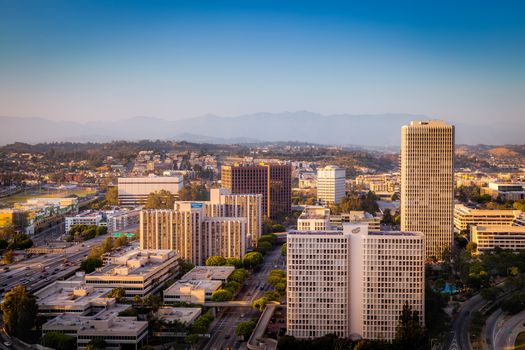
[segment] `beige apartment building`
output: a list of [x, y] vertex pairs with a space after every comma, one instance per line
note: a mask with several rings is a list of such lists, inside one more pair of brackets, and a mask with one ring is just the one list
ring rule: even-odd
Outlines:
[[251, 247], [256, 247], [262, 231], [262, 204], [263, 198], [261, 194], [232, 194], [230, 189], [222, 188], [218, 189], [211, 189], [210, 194], [210, 201], [206, 203], [206, 214], [210, 217], [227, 217], [246, 218], [247, 224], [246, 230], [247, 242]]
[[[205, 213], [209, 207], [217, 207], [207, 202], [176, 202], [173, 210], [143, 210], [141, 214], [140, 235], [141, 249], [168, 249], [175, 250], [179, 257], [201, 266], [209, 256], [217, 255], [227, 257], [241, 258], [250, 245], [248, 230], [248, 219], [244, 217], [231, 217], [209, 216]], [[216, 209], [217, 213], [225, 212]]]
[[522, 211], [512, 210], [499, 210], [477, 209], [470, 208], [460, 204], [454, 206], [454, 226], [457, 231], [462, 231], [467, 230], [471, 227], [476, 225], [489, 226], [510, 226], [514, 225], [516, 220], [520, 215]]
[[401, 230], [421, 232], [426, 236], [426, 259], [441, 259], [444, 251], [451, 248], [453, 237], [453, 217], [454, 209], [453, 205], [454, 177], [454, 126], [438, 120], [429, 121], [413, 121], [408, 125], [402, 127], [401, 136]]
[[477, 244], [477, 253], [481, 253], [491, 251], [497, 248], [516, 251], [521, 250], [525, 250], [525, 226], [478, 225], [471, 228], [472, 241]]
[[343, 231], [291, 231], [288, 236], [287, 246], [287, 334], [300, 338], [320, 337], [327, 334], [335, 334], [342, 337], [356, 336], [363, 338], [392, 340], [395, 336], [395, 332], [403, 305], [407, 301], [415, 311], [419, 312], [421, 324], [424, 322], [424, 237], [422, 233], [406, 232], [369, 232], [367, 225], [344, 225]]

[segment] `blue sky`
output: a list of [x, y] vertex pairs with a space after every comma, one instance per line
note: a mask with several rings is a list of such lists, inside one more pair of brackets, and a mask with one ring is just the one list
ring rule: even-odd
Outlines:
[[81, 1], [48, 1], [0, 0], [0, 116], [36, 116], [59, 120], [87, 120], [121, 119], [140, 115], [175, 119], [205, 114], [234, 115], [256, 112], [273, 112], [305, 110], [326, 114], [339, 113], [363, 114], [384, 113], [411, 113], [470, 123], [525, 120], [525, 2], [521, 1], [357, 1], [353, 2], [309, 1]]

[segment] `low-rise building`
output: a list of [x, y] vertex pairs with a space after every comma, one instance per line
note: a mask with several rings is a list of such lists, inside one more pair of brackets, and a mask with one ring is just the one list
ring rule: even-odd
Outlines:
[[57, 281], [34, 293], [37, 298], [38, 309], [38, 315], [47, 317], [60, 315], [64, 313], [73, 314], [81, 316], [87, 315], [109, 307], [115, 303], [115, 299], [107, 297], [111, 290], [110, 288], [94, 288], [85, 284], [84, 281], [78, 280], [73, 281], [67, 280], [65, 281]]
[[525, 226], [499, 226], [493, 225], [489, 226], [479, 225], [471, 227], [472, 242], [476, 243], [477, 247], [477, 252], [481, 253], [494, 250], [496, 248], [515, 251], [520, 250], [525, 250]]
[[490, 195], [493, 199], [500, 198], [501, 200], [508, 201], [522, 200], [525, 199], [525, 190], [522, 183], [504, 183], [492, 182], [486, 187], [482, 187], [480, 190], [481, 194], [486, 194]]
[[477, 225], [490, 226], [496, 225], [499, 226], [512, 226], [515, 222], [516, 218], [522, 213], [516, 210], [501, 210], [479, 209], [473, 209], [461, 204], [456, 204], [454, 210], [454, 226], [457, 231], [461, 231], [468, 230], [469, 227]]
[[106, 225], [106, 221], [103, 222], [103, 215], [98, 211], [88, 210], [80, 213], [74, 216], [69, 216], [65, 217], [65, 229], [66, 233], [69, 233], [73, 225], [93, 225], [100, 226], [102, 222]]
[[331, 226], [330, 223], [330, 209], [323, 206], [307, 206], [303, 211], [299, 217], [297, 223], [297, 229], [300, 231], [320, 231], [329, 230]]
[[168, 322], [172, 322], [177, 321], [183, 323], [187, 325], [191, 325], [201, 314], [203, 308], [197, 307], [160, 307], [156, 314], [157, 318], [164, 321]]
[[136, 295], [143, 297], [155, 292], [159, 290], [163, 283], [169, 278], [178, 270], [178, 256], [173, 250], [148, 250], [132, 249], [120, 255], [117, 254], [107, 257], [108, 264], [85, 276], [85, 280], [88, 285], [99, 288], [101, 287], [112, 288], [120, 287], [124, 289], [126, 297], [132, 297]]
[[236, 268], [232, 266], [197, 266], [180, 278], [180, 281], [199, 280], [214, 280], [224, 282], [226, 282], [228, 278], [233, 272]]
[[138, 321], [136, 317], [124, 317], [118, 316], [120, 312], [124, 311], [130, 307], [129, 305], [123, 305], [117, 304], [92, 316], [81, 316], [70, 314], [62, 314], [46, 322], [42, 327], [42, 331], [43, 335], [50, 332], [56, 332], [65, 334], [77, 339], [77, 349], [85, 349], [90, 341], [94, 338], [102, 338], [107, 344], [106, 349], [112, 349], [117, 350], [125, 348], [135, 349], [136, 350], [147, 343], [148, 325], [148, 321]]
[[330, 215], [330, 224], [332, 228], [342, 230], [344, 224], [367, 224], [369, 232], [378, 232], [381, 230], [380, 223], [380, 218], [376, 217], [369, 213], [365, 211], [351, 211], [348, 213], [342, 213], [339, 215]]
[[178, 302], [183, 302], [199, 304], [203, 304], [207, 301], [211, 300], [212, 293], [220, 288], [222, 284], [222, 281], [212, 280], [189, 280], [185, 281], [178, 281], [173, 284], [164, 291], [163, 296], [164, 303], [167, 304]]

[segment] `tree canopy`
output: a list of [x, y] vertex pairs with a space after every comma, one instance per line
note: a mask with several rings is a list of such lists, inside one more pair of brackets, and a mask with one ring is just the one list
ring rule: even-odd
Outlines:
[[31, 331], [35, 325], [38, 308], [35, 296], [27, 292], [25, 287], [21, 285], [17, 285], [5, 294], [3, 303], [1, 305], [1, 309], [3, 313], [3, 321], [8, 333], [16, 337], [23, 339], [28, 339]]

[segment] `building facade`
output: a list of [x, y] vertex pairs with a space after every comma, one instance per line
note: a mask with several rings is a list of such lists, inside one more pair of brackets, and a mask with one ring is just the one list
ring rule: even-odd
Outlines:
[[287, 334], [300, 338], [320, 337], [327, 334], [335, 334], [342, 337], [354, 337], [391, 340], [395, 338], [395, 332], [403, 306], [406, 302], [419, 313], [420, 323], [424, 323], [424, 273], [425, 251], [423, 234], [410, 232], [369, 232], [367, 225], [344, 225], [343, 231], [290, 231], [287, 240]]
[[516, 219], [520, 216], [521, 212], [516, 210], [499, 210], [477, 209], [470, 208], [460, 204], [454, 206], [454, 226], [457, 231], [464, 231], [475, 225], [491, 226], [495, 225], [500, 226], [511, 226], [515, 223]]
[[330, 222], [330, 209], [320, 206], [306, 206], [305, 208], [299, 217], [297, 223], [297, 231], [323, 231], [330, 230], [331, 227]]
[[149, 177], [138, 177], [118, 178], [118, 195], [119, 205], [134, 205], [145, 204], [148, 196], [150, 193], [164, 190], [168, 191], [174, 195], [177, 195], [184, 185], [183, 176], [151, 176]]
[[331, 165], [317, 170], [317, 199], [319, 203], [326, 204], [337, 204], [345, 195], [345, 183], [346, 169]]
[[426, 259], [441, 259], [444, 251], [451, 248], [453, 239], [454, 155], [454, 127], [438, 120], [430, 121], [413, 121], [409, 124], [402, 127], [401, 136], [401, 230], [422, 232], [426, 238]]
[[291, 165], [287, 164], [267, 163], [261, 163], [259, 164], [227, 165], [221, 167], [221, 186], [230, 190], [232, 194], [262, 194], [262, 215], [273, 219], [291, 214]]
[[350, 244], [350, 271], [349, 276], [351, 281], [349, 294], [350, 312], [350, 333], [366, 339], [377, 339], [394, 340], [401, 312], [405, 303], [408, 303], [412, 310], [418, 312], [420, 323], [424, 325], [424, 300], [425, 280], [424, 276], [425, 258], [424, 236], [420, 233], [392, 231], [388, 232], [369, 232], [366, 225], [348, 225], [343, 228], [349, 234]]
[[476, 244], [477, 253], [489, 252], [497, 248], [516, 251], [521, 250], [525, 250], [525, 226], [512, 226], [490, 225], [478, 225], [471, 228], [472, 241]]

